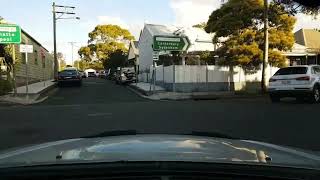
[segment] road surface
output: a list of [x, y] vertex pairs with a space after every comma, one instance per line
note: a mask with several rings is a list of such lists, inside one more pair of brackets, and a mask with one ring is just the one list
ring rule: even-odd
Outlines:
[[232, 136], [247, 139], [256, 140], [320, 151], [319, 137], [320, 117], [320, 104], [299, 104], [294, 101], [290, 101], [277, 104], [271, 104], [268, 99], [221, 100], [203, 101], [154, 101], [143, 99], [124, 86], [117, 85], [110, 81], [92, 78], [84, 80], [82, 87], [66, 87], [57, 89], [46, 101], [40, 104], [28, 106], [1, 106], [0, 146], [1, 150], [12, 147], [44, 142], [85, 136], [97, 134], [105, 131], [134, 129], [146, 133], [189, 133], [193, 131], [219, 132]]

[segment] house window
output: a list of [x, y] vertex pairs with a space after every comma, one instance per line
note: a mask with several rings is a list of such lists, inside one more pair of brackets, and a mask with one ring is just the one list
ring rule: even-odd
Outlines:
[[37, 66], [38, 62], [38, 54], [37, 50], [34, 50], [34, 62]]

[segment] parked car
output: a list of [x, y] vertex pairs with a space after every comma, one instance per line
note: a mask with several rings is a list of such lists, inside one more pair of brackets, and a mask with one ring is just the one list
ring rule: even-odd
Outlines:
[[96, 73], [94, 72], [88, 72], [88, 77], [97, 77]]
[[77, 69], [75, 68], [66, 68], [66, 69], [58, 73], [58, 84], [59, 86], [64, 85], [76, 85], [81, 86], [82, 84], [82, 79], [81, 75]]
[[122, 68], [116, 72], [116, 83], [119, 84], [125, 84], [129, 83], [136, 82], [136, 77], [135, 73], [134, 68], [128, 67], [130, 68], [125, 67], [127, 68]]
[[86, 75], [84, 71], [79, 71], [80, 74], [82, 78], [86, 78]]
[[296, 97], [299, 102], [303, 100], [308, 99], [312, 102], [317, 103], [320, 101], [320, 66], [316, 65], [302, 65], [300, 66], [295, 66], [283, 68], [280, 69], [270, 78], [269, 83], [268, 91], [270, 95], [272, 102], [279, 102], [282, 97]]
[[107, 75], [105, 70], [101, 70], [100, 72], [99, 70], [99, 75], [97, 75], [101, 78], [102, 78], [106, 79]]

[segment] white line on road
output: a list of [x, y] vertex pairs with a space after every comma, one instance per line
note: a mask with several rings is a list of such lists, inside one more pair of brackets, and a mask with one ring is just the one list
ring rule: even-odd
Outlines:
[[89, 117], [93, 117], [102, 116], [110, 116], [113, 114], [111, 113], [91, 113], [93, 114], [88, 114]]

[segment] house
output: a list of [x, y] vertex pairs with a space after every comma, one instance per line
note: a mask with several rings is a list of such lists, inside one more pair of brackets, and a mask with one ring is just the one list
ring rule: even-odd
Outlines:
[[[153, 52], [154, 52], [152, 47], [153, 43], [153, 37], [158, 35], [165, 36], [187, 36], [191, 43], [191, 45], [188, 50], [189, 55], [195, 55], [199, 52], [208, 51], [213, 51], [217, 48], [212, 42], [212, 35], [205, 32], [203, 29], [191, 27], [180, 27], [167, 25], [145, 24], [145, 25], [140, 35], [138, 46], [139, 57], [139, 61], [138, 63], [140, 71], [141, 72], [150, 70], [150, 67], [153, 63]], [[172, 52], [160, 52], [160, 54], [169, 54]]]
[[[19, 44], [14, 44], [15, 54], [15, 63], [16, 77], [15, 77], [17, 87], [22, 86], [26, 84], [27, 69], [28, 67], [28, 77], [29, 83], [32, 83], [47, 80], [53, 79], [53, 63], [54, 63], [52, 54], [33, 37], [25, 31], [26, 30], [21, 29], [21, 44], [33, 45], [33, 52], [28, 54], [28, 59], [26, 59], [25, 53], [20, 53]], [[7, 67], [3, 63], [1, 57], [0, 59], [1, 69], [6, 71]], [[0, 78], [4, 78], [1, 75]]]
[[25, 54], [19, 52], [19, 45], [15, 45], [16, 57], [18, 62], [20, 62], [16, 64], [17, 73], [16, 71], [16, 81], [17, 85], [24, 84], [26, 75], [26, 63], [28, 66], [27, 65], [28, 69], [29, 82], [36, 82], [46, 80], [53, 79], [53, 72], [54, 72], [53, 68], [54, 64], [53, 55], [41, 44], [34, 38], [32, 36], [22, 29], [21, 34], [21, 44], [26, 44], [33, 45], [33, 53], [29, 53], [28, 56], [28, 60], [26, 60]]
[[316, 62], [313, 62], [314, 58], [318, 55], [316, 53], [310, 52], [309, 52], [307, 47], [303, 45], [296, 43], [295, 43], [290, 51], [282, 52], [282, 55], [285, 55], [289, 61], [288, 65], [289, 64], [291, 66], [295, 65], [312, 64]]
[[130, 41], [128, 53], [128, 61], [130, 65], [134, 65], [136, 69], [138, 67], [139, 61], [139, 54], [138, 45], [138, 41]]
[[320, 64], [320, 32], [319, 30], [311, 29], [300, 29], [294, 34], [297, 45], [298, 44], [306, 47], [305, 52], [306, 52], [304, 56], [301, 56], [296, 59], [297, 64]]

